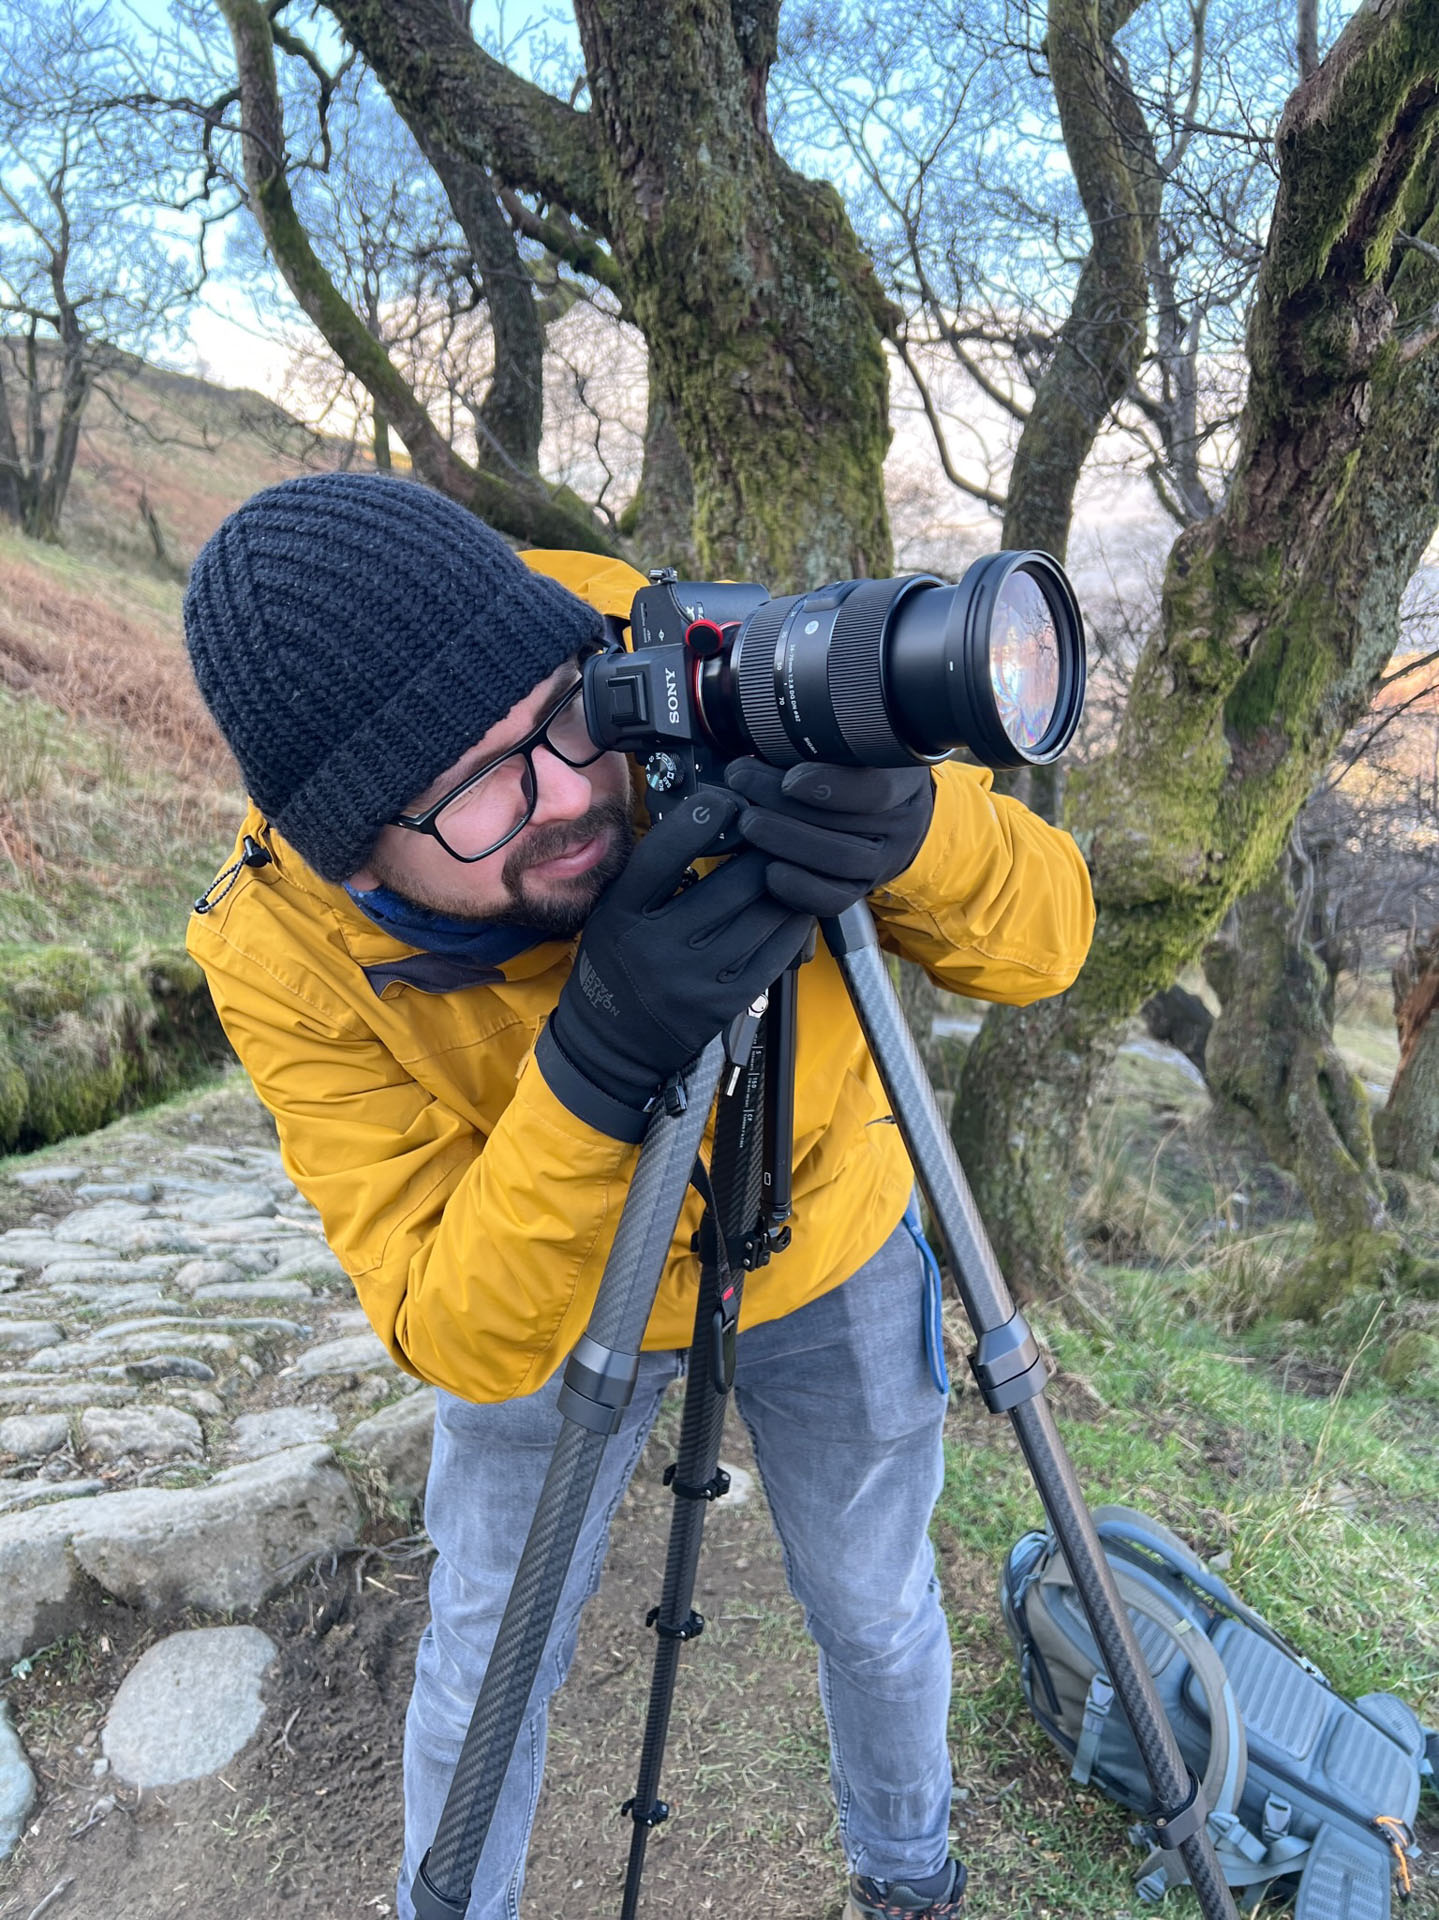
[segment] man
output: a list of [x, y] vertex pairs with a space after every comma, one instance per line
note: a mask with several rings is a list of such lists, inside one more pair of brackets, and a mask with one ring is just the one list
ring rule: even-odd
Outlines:
[[[408, 481], [334, 473], [285, 482], [232, 514], [197, 559], [185, 605], [187, 638], [198, 683], [239, 762], [253, 802], [230, 867], [192, 920], [190, 941], [235, 1048], [276, 1121], [287, 1170], [315, 1206], [372, 1322], [400, 1365], [439, 1389], [425, 1519], [438, 1554], [405, 1735], [406, 1840], [398, 1912], [435, 1827], [557, 1431], [558, 1368], [584, 1328], [657, 1091], [799, 953], [817, 915], [868, 895], [884, 940], [955, 991], [1021, 1003], [1066, 987], [1088, 949], [1093, 905], [1075, 846], [966, 767], [778, 770], [741, 760], [703, 808], [678, 808], [634, 845], [631, 767], [589, 741], [577, 692], [582, 659], [643, 580], [629, 568], [577, 554], [519, 556], [460, 507]], [[965, 1870], [949, 1857], [948, 1643], [926, 1530], [940, 1483], [943, 1407], [924, 1358], [922, 1261], [901, 1223], [913, 1177], [836, 967], [824, 950], [800, 972], [792, 1245], [746, 1283], [735, 1382], [795, 1592], [816, 1643], [853, 1920], [898, 1914], [943, 1920], [960, 1912]], [[690, 1196], [662, 1276], [633, 1400], [605, 1457], [536, 1692], [546, 1697], [567, 1670], [582, 1604], [597, 1583], [610, 1519], [692, 1335], [698, 1200]], [[514, 1920], [543, 1762], [546, 1700], [538, 1698], [518, 1743], [475, 1881], [469, 1920]], [[691, 869], [725, 819], [749, 844], [695, 881]]]

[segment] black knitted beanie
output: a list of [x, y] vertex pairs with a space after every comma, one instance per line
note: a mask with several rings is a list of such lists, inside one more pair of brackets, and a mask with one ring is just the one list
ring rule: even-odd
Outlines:
[[456, 503], [414, 481], [337, 471], [293, 479], [255, 495], [226, 519], [195, 560], [184, 604], [185, 637], [197, 683], [262, 813], [323, 878], [339, 882], [360, 868], [379, 830], [559, 665], [602, 632], [598, 614], [556, 583], [530, 571], [497, 534]]

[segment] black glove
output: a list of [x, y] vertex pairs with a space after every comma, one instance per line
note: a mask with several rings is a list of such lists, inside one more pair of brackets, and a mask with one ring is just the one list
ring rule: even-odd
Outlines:
[[621, 1139], [641, 1138], [646, 1108], [663, 1081], [697, 1054], [783, 972], [803, 947], [814, 922], [776, 900], [767, 889], [763, 857], [746, 849], [677, 894], [685, 871], [739, 811], [739, 801], [722, 789], [706, 788], [668, 815], [643, 838], [624, 870], [601, 896], [585, 925], [571, 973], [536, 1051], [537, 1062], [556, 1097], [586, 1122]]
[[820, 917], [834, 917], [912, 864], [928, 832], [933, 812], [933, 782], [928, 765], [893, 768], [846, 767], [822, 762], [806, 763], [782, 770], [752, 757], [733, 761], [726, 769], [727, 785], [750, 803], [740, 815], [738, 828], [749, 844], [769, 856], [765, 880], [771, 894], [787, 906]]

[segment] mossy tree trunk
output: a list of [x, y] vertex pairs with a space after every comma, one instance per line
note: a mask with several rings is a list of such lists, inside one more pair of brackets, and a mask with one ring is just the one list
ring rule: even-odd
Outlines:
[[1393, 987], [1401, 1057], [1385, 1109], [1376, 1117], [1375, 1132], [1383, 1165], [1424, 1177], [1432, 1174], [1439, 1145], [1439, 1021], [1432, 1017], [1439, 1002], [1439, 927], [1409, 948], [1393, 971]]
[[987, 1223], [1014, 1284], [1026, 1289], [1059, 1283], [1066, 1271], [1066, 1217], [1083, 1119], [1121, 1023], [1195, 958], [1228, 909], [1272, 868], [1297, 813], [1343, 730], [1361, 714], [1396, 640], [1399, 598], [1439, 520], [1439, 158], [1439, 11], [1427, 0], [1398, 0], [1357, 13], [1320, 67], [1289, 101], [1278, 136], [1279, 191], [1247, 335], [1251, 376], [1230, 489], [1219, 512], [1182, 533], [1167, 562], [1160, 628], [1142, 654], [1113, 752], [1069, 776], [1065, 818], [1088, 856], [1100, 911], [1092, 955], [1076, 986], [1060, 1000], [1021, 1010], [995, 1009], [969, 1056], [957, 1132]]
[[693, 478], [696, 557], [704, 572], [760, 578], [778, 592], [829, 577], [887, 573], [892, 560], [881, 473], [887, 442], [887, 376], [881, 343], [893, 317], [833, 187], [801, 177], [781, 160], [767, 130], [766, 91], [777, 31], [777, 0], [742, 9], [714, 0], [678, 9], [659, 0], [580, 0], [575, 9], [589, 80], [590, 109], [578, 111], [515, 76], [476, 45], [444, 0], [327, 0], [327, 9], [370, 61], [403, 118], [442, 148], [482, 164], [506, 188], [541, 204], [533, 227], [582, 270], [599, 255], [647, 343], [651, 379], [671, 417]]
[[1334, 980], [1309, 937], [1308, 897], [1295, 888], [1292, 860], [1287, 849], [1262, 885], [1245, 896], [1226, 920], [1224, 934], [1204, 949], [1204, 974], [1222, 1003], [1206, 1047], [1206, 1077], [1213, 1097], [1250, 1117], [1271, 1160], [1297, 1177], [1318, 1229], [1318, 1249], [1298, 1287], [1290, 1280], [1291, 1305], [1322, 1306], [1326, 1295], [1379, 1277], [1392, 1268], [1400, 1245], [1387, 1220], [1367, 1094], [1334, 1043]]

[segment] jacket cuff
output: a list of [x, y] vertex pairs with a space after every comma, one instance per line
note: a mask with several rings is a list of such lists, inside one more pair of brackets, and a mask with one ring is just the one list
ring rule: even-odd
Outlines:
[[649, 1123], [648, 1103], [640, 1107], [603, 1090], [569, 1060], [554, 1035], [551, 1022], [545, 1022], [534, 1049], [535, 1062], [551, 1092], [570, 1113], [595, 1130], [620, 1141], [635, 1145], [643, 1139]]

